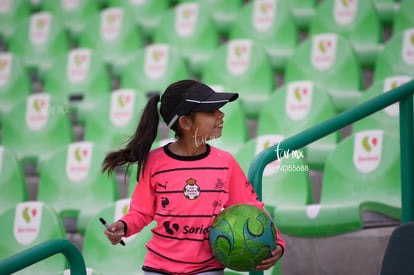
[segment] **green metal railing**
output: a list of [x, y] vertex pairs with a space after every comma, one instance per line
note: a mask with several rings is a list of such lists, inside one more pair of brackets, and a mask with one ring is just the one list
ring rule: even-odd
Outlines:
[[[277, 148], [279, 151], [279, 155], [297, 150], [325, 136], [341, 129], [396, 102], [399, 102], [400, 120], [400, 143], [401, 165], [401, 183], [402, 223], [414, 221], [414, 148], [413, 125], [413, 105], [414, 79], [390, 91], [377, 96], [330, 119], [284, 140], [278, 144], [268, 148], [256, 156], [249, 167], [248, 176], [250, 182], [254, 188], [260, 200], [262, 199], [262, 178], [264, 169], [268, 163], [278, 159]], [[264, 273], [255, 271], [249, 274], [257, 275]]]
[[0, 261], [0, 275], [7, 275], [15, 272], [34, 264], [58, 253], [62, 253], [66, 258], [68, 260], [71, 274], [76, 275], [86, 275], [86, 269], [85, 265], [84, 260], [80, 252], [70, 241], [63, 239], [55, 239], [48, 241], [44, 242], [10, 257]]

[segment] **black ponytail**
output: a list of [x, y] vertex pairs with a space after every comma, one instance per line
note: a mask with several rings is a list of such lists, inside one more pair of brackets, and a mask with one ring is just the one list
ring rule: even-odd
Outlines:
[[129, 140], [125, 148], [111, 153], [106, 156], [103, 162], [103, 172], [107, 171], [109, 175], [114, 171], [117, 166], [122, 166], [127, 165], [126, 169], [128, 169], [131, 163], [137, 162], [138, 166], [137, 175], [137, 181], [141, 172], [144, 171], [145, 167], [151, 147], [157, 135], [159, 120], [157, 105], [160, 100], [160, 95], [154, 95], [149, 100], [144, 110], [135, 133]]

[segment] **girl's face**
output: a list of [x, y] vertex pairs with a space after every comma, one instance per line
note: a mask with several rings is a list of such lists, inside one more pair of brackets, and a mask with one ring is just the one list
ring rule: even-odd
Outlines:
[[195, 114], [192, 125], [192, 131], [195, 142], [199, 144], [203, 143], [209, 140], [221, 137], [222, 133], [224, 113], [219, 110], [216, 110], [211, 112], [195, 112]]

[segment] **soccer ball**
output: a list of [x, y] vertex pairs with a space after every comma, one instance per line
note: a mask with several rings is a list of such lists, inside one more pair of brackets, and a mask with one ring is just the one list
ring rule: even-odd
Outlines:
[[209, 242], [214, 255], [220, 263], [229, 268], [238, 271], [247, 271], [254, 270], [264, 260], [270, 257], [272, 252], [276, 247], [277, 233], [272, 220], [267, 213], [255, 206], [246, 204], [236, 204], [224, 209], [214, 220], [209, 231]]

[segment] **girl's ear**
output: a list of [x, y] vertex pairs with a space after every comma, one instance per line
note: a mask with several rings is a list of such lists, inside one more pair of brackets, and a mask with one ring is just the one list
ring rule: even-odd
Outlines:
[[185, 116], [181, 116], [180, 118], [179, 116], [178, 123], [180, 125], [178, 125], [183, 131], [187, 131], [191, 129], [192, 121], [190, 117]]

